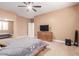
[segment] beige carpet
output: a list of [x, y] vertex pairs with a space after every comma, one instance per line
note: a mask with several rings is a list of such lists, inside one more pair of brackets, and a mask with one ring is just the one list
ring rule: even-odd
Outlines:
[[71, 46], [67, 46], [63, 43], [53, 42], [52, 43], [48, 43], [50, 44], [46, 47], [48, 48], [46, 49], [39, 54], [39, 56], [79, 56], [79, 47]]

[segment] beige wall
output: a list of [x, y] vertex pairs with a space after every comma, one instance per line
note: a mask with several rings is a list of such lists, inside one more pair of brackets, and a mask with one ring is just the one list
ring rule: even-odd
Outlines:
[[40, 31], [39, 28], [41, 24], [48, 24], [50, 28], [50, 31], [53, 32], [54, 39], [61, 40], [65, 40], [63, 39], [69, 38], [73, 40], [74, 39], [74, 35], [76, 27], [76, 20], [77, 22], [76, 16], [77, 18], [76, 6], [72, 6], [74, 7], [69, 7], [58, 10], [47, 13], [37, 16], [36, 16], [34, 20], [35, 24], [35, 36], [36, 36], [38, 31]]
[[7, 21], [12, 21], [13, 23], [13, 30], [11, 27], [10, 32], [13, 31], [14, 35], [14, 37], [18, 36], [27, 35], [27, 24], [28, 20], [27, 22], [28, 19], [23, 17], [17, 16], [15, 13], [1, 9], [0, 10], [0, 20], [6, 19], [10, 19]]
[[14, 24], [15, 28], [14, 30], [15, 30], [14, 34], [16, 35], [14, 36], [20, 36], [27, 35], [27, 27], [28, 19], [26, 18], [22, 18], [24, 17], [17, 16], [16, 20], [17, 19], [15, 22], [15, 26]]
[[79, 31], [79, 3], [78, 5], [77, 12], [78, 10], [77, 15], [78, 18], [77, 19], [77, 28]]
[[79, 29], [79, 3], [78, 5], [78, 31]]
[[[7, 11], [2, 9], [0, 9], [0, 18], [3, 18], [2, 20], [6, 18], [7, 19], [9, 19], [9, 21], [15, 21], [16, 19], [16, 14], [12, 12]], [[0, 19], [0, 20], [1, 20], [2, 19]]]
[[8, 27], [9, 27], [8, 33], [9, 32], [10, 34], [14, 34], [14, 22], [13, 21], [9, 21]]

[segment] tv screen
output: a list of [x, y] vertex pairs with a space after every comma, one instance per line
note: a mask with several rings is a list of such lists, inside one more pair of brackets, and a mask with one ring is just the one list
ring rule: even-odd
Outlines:
[[40, 31], [49, 31], [49, 25], [40, 25]]

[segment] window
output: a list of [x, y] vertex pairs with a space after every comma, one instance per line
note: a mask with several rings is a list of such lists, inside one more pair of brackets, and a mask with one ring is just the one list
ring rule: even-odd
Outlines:
[[0, 21], [0, 30], [8, 30], [8, 22], [6, 21]]

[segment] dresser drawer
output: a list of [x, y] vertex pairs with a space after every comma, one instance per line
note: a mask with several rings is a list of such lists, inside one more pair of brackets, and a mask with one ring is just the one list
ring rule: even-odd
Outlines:
[[37, 37], [42, 40], [47, 41], [52, 41], [53, 37], [52, 32], [37, 32]]

